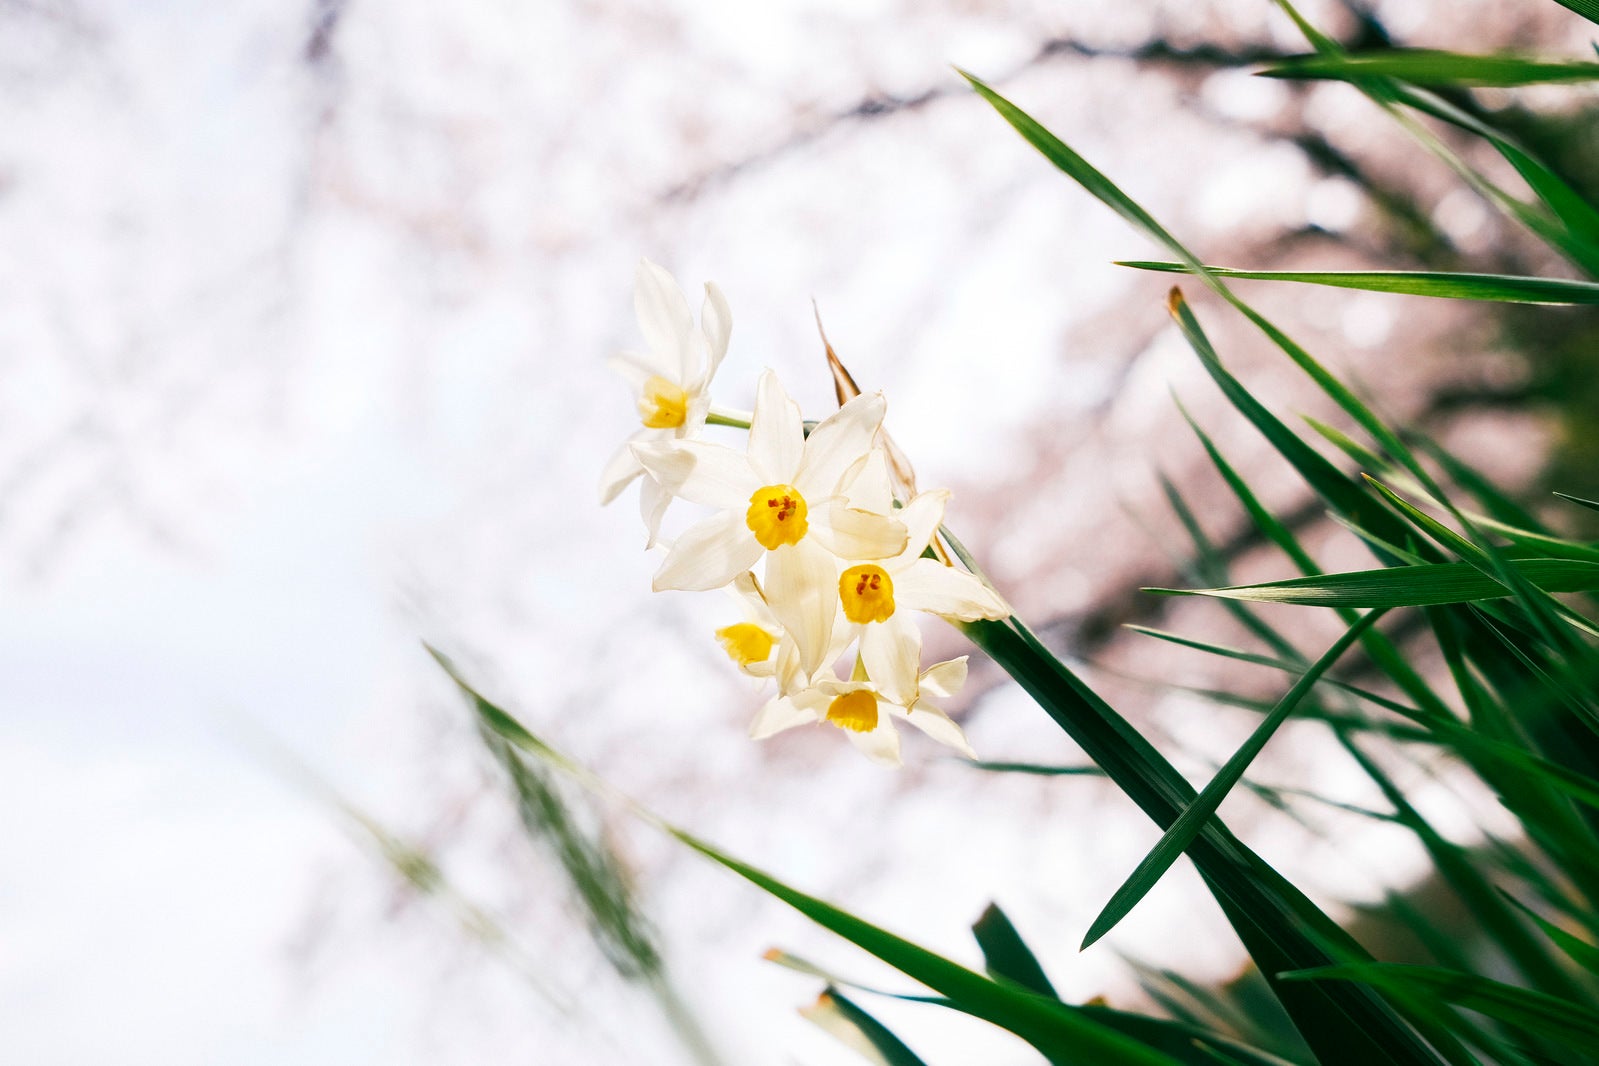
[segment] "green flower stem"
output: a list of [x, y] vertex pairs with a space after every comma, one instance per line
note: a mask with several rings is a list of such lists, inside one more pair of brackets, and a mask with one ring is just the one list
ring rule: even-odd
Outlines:
[[706, 425], [713, 425], [749, 430], [751, 423], [752, 413], [713, 407], [707, 412]]

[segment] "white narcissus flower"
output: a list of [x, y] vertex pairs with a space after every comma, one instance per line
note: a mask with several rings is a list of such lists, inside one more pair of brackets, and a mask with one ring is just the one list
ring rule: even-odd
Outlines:
[[958, 725], [930, 699], [953, 696], [965, 682], [968, 664], [965, 656], [937, 664], [920, 674], [908, 701], [892, 700], [879, 686], [868, 680], [843, 681], [825, 676], [800, 691], [771, 700], [760, 711], [751, 726], [751, 737], [758, 740], [795, 727], [823, 721], [842, 729], [854, 745], [874, 761], [888, 765], [900, 765], [899, 739], [894, 721], [908, 722], [929, 736], [973, 759], [977, 757]]
[[714, 508], [719, 512], [689, 528], [675, 542], [653, 580], [654, 589], [706, 590], [725, 586], [766, 556], [764, 593], [778, 621], [798, 645], [803, 672], [809, 677], [819, 668], [830, 645], [838, 603], [838, 559], [882, 559], [898, 555], [907, 546], [906, 526], [894, 518], [855, 507], [837, 492], [844, 477], [870, 451], [883, 419], [884, 405], [881, 395], [857, 396], [805, 435], [799, 410], [770, 370], [760, 378], [746, 452], [698, 439], [634, 443], [634, 454], [664, 491]]
[[735, 578], [729, 589], [743, 608], [744, 620], [715, 630], [715, 636], [729, 657], [741, 671], [754, 677], [769, 678], [777, 673], [778, 656], [774, 654], [784, 640], [784, 633], [766, 600], [757, 580], [752, 572], [745, 572]]
[[[783, 630], [753, 572], [746, 571], [736, 577], [727, 590], [743, 609], [744, 620], [715, 630], [715, 636], [729, 658], [740, 671], [752, 677], [777, 680], [780, 695], [798, 691], [810, 683], [811, 677], [805, 673], [796, 641]], [[831, 643], [821, 658], [824, 669], [842, 656], [853, 636], [848, 627], [834, 625]]]
[[[866, 672], [889, 699], [905, 704], [914, 699], [921, 653], [922, 636], [911, 612], [923, 611], [954, 621], [1007, 618], [1012, 612], [1006, 601], [974, 575], [923, 555], [938, 530], [949, 495], [947, 489], [920, 493], [895, 514], [907, 528], [907, 542], [900, 554], [874, 561], [852, 562], [839, 575], [839, 603], [843, 617], [859, 634], [859, 658]], [[887, 476], [878, 472], [884, 464], [872, 455], [847, 483], [850, 501], [873, 511], [885, 505]]]
[[[636, 315], [648, 347], [647, 354], [621, 353], [608, 361], [626, 379], [635, 392], [639, 416], [644, 428], [636, 432], [607, 463], [600, 480], [601, 503], [607, 504], [644, 471], [630, 445], [651, 439], [683, 439], [697, 436], [704, 427], [710, 405], [709, 384], [727, 350], [732, 322], [726, 299], [714, 284], [707, 283], [698, 327], [695, 323], [687, 300], [670, 272], [645, 258], [637, 268], [634, 295]], [[641, 483], [640, 509], [653, 547], [670, 496], [649, 478]]]

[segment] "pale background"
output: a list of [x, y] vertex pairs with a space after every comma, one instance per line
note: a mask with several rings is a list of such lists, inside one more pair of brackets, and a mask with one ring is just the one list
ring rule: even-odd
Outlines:
[[[631, 499], [600, 511], [594, 482], [633, 415], [603, 356], [639, 340], [631, 312], [631, 271], [641, 254], [727, 291], [735, 327], [717, 398], [746, 407], [761, 368], [776, 368], [813, 417], [830, 401], [809, 301], [862, 385], [887, 391], [892, 429], [927, 485], [955, 489], [950, 518], [1018, 607], [1063, 647], [1138, 673], [1216, 684], [1214, 666], [1101, 633], [1128, 613], [1135, 585], [1176, 581], [1184, 543], [1158, 501], [1159, 468], [1195, 492], [1218, 539], [1238, 528], [1170, 401], [1174, 389], [1278, 503], [1294, 505], [1294, 485], [1221, 406], [1160, 308], [1168, 281], [1108, 265], [1154, 249], [1056, 173], [961, 85], [951, 63], [979, 72], [1049, 123], [1203, 253], [1229, 265], [1411, 263], [1357, 180], [1329, 173], [1305, 148], [1310, 133], [1409, 194], [1467, 264], [1504, 256], [1552, 270], [1346, 88], [1299, 89], [1214, 67], [1201, 45], [1244, 57], [1303, 46], [1268, 3], [833, 2], [64, 3], [0, 1], [0, 944], [0, 1058], [26, 1064], [685, 1062], [650, 1000], [616, 978], [587, 938], [556, 863], [521, 844], [462, 707], [420, 648], [443, 646], [507, 706], [635, 796], [752, 862], [972, 964], [967, 924], [999, 898], [1067, 995], [1140, 1003], [1119, 952], [1215, 981], [1239, 968], [1236, 942], [1182, 868], [1096, 950], [1074, 952], [1085, 926], [1155, 834], [1100, 782], [984, 776], [908, 736], [904, 772], [882, 772], [823, 729], [755, 746], [743, 734], [761, 695], [731, 672], [708, 637], [730, 609], [718, 596], [654, 596]], [[608, 826], [666, 943], [676, 981], [732, 1064], [853, 1062], [794, 1014], [820, 985], [759, 960], [772, 944], [893, 984], [858, 955], [746, 886], [613, 813]], [[1485, 329], [1468, 352], [1436, 340], [1474, 319], [1418, 300], [1252, 289], [1262, 305], [1403, 413], [1425, 410], [1438, 381], [1492, 385], [1520, 372]], [[460, 889], [512, 929], [540, 984], [576, 1005], [565, 1014], [363, 850], [333, 809], [284, 769], [279, 743], [391, 830], [430, 852]], [[1413, 44], [1582, 51], [1588, 26], [1551, 3], [1380, 3], [1389, 30]], [[1234, 822], [1323, 899], [1370, 899], [1419, 873], [1420, 859], [1369, 830], [1332, 849], [1242, 803]], [[1251, 719], [1089, 671], [1189, 769], [1231, 750]], [[1072, 763], [1073, 747], [1023, 696], [978, 668], [965, 720], [983, 756]], [[1035, 1061], [979, 1024], [923, 1007], [880, 1008], [932, 1064]], [[1537, 469], [1548, 428], [1534, 416], [1472, 415], [1468, 404], [1439, 429], [1512, 480]], [[1322, 410], [1277, 356], [1199, 299], [1225, 354], [1284, 412]], [[1348, 769], [1296, 751], [1292, 733], [1273, 749], [1280, 780], [1336, 790]], [[1235, 639], [1189, 606], [1146, 620]], [[1466, 833], [1452, 793], [1438, 789], [1434, 814]], [[1356, 566], [1358, 551], [1317, 533], [1330, 560]], [[963, 653], [956, 634], [929, 629], [932, 652]], [[1340, 6], [1308, 8], [1335, 30], [1352, 25]]]

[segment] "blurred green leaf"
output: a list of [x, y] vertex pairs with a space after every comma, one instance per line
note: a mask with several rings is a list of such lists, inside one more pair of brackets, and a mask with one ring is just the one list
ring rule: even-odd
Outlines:
[[1515, 86], [1556, 82], [1579, 82], [1599, 79], [1599, 62], [1544, 60], [1508, 54], [1476, 55], [1426, 49], [1392, 49], [1335, 56], [1316, 54], [1288, 57], [1270, 64], [1258, 72], [1261, 76], [1290, 79], [1332, 79], [1352, 81], [1375, 77], [1393, 78], [1419, 85], [1448, 87], [1467, 86]]
[[[1145, 591], [1169, 595], [1196, 595], [1328, 607], [1384, 608], [1462, 603], [1508, 597], [1513, 592], [1469, 563], [1436, 563], [1323, 575], [1259, 584], [1202, 590], [1149, 589]], [[1546, 592], [1575, 592], [1599, 590], [1599, 563], [1567, 559], [1515, 559], [1508, 564], [1534, 586]]]
[[733, 857], [630, 800], [620, 797], [602, 780], [540, 738], [469, 685], [442, 654], [432, 653], [471, 701], [483, 728], [515, 748], [576, 779], [584, 788], [623, 800], [635, 815], [908, 976], [947, 997], [956, 1008], [1013, 1032], [1051, 1059], [1100, 1063], [1110, 1066], [1179, 1066], [1176, 1061], [1090, 1020], [1057, 1001], [1010, 984], [996, 982], [822, 900], [794, 889], [771, 875]]
[[961, 764], [984, 771], [1028, 774], [1046, 776], [1089, 776], [1102, 777], [1106, 776], [1104, 770], [1096, 766], [1061, 766], [1014, 762], [970, 760], [960, 759]]
[[1505, 897], [1514, 905], [1531, 918], [1538, 926], [1567, 956], [1584, 969], [1594, 974], [1599, 974], [1599, 948], [1540, 916], [1524, 903], [1505, 893]]
[[1282, 974], [1285, 980], [1346, 980], [1408, 993], [1419, 993], [1478, 1012], [1515, 1027], [1552, 1039], [1584, 1053], [1592, 1053], [1599, 1045], [1599, 1014], [1554, 996], [1511, 986], [1479, 976], [1435, 967], [1393, 963], [1357, 963]]
[[799, 1011], [803, 1017], [861, 1054], [875, 1066], [925, 1066], [924, 1061], [913, 1052], [891, 1031], [833, 987], [828, 987], [813, 1005]]
[[[1365, 271], [1258, 271], [1206, 266], [1208, 272], [1219, 277], [1251, 280], [1280, 281], [1387, 293], [1482, 301], [1554, 305], [1599, 305], [1599, 282], [1503, 275], [1440, 272]], [[1148, 271], [1194, 275], [1194, 271], [1183, 263], [1152, 261], [1119, 261], [1117, 265]]]

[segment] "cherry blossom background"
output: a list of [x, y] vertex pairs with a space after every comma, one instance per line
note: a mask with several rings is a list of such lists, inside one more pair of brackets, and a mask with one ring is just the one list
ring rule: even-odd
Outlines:
[[[650, 806], [783, 878], [970, 962], [968, 926], [991, 898], [1004, 904], [1066, 995], [1141, 1003], [1128, 958], [1214, 981], [1235, 976], [1242, 959], [1218, 913], [1180, 869], [1104, 944], [1078, 956], [1081, 931], [1156, 835], [1117, 794], [1090, 778], [1043, 780], [978, 773], [911, 735], [904, 772], [882, 772], [820, 728], [754, 746], [743, 733], [760, 700], [709, 639], [730, 609], [717, 595], [652, 596], [639, 523], [628, 502], [597, 508], [597, 472], [634, 417], [603, 356], [638, 341], [629, 288], [640, 255], [727, 291], [735, 324], [717, 399], [747, 408], [760, 369], [774, 367], [813, 418], [832, 401], [810, 302], [858, 380], [889, 395], [889, 425], [926, 485], [955, 489], [949, 519], [1021, 611], [1197, 775], [1240, 740], [1251, 718], [1122, 675], [1219, 685], [1214, 664], [1117, 634], [1127, 619], [1239, 640], [1200, 605], [1151, 602], [1136, 586], [1181, 583], [1186, 541], [1159, 497], [1162, 471], [1186, 490], [1244, 581], [1277, 565], [1245, 539], [1173, 404], [1173, 392], [1337, 566], [1359, 558], [1222, 406], [1161, 311], [1168, 280], [1110, 266], [1153, 251], [1041, 160], [963, 86], [950, 64], [976, 71], [1053, 127], [1213, 261], [1242, 266], [1467, 264], [1556, 270], [1349, 90], [1255, 79], [1250, 62], [1303, 46], [1269, 3], [573, 2], [117, 4], [3, 0], [0, 13], [0, 698], [0, 1036], [10, 1060], [32, 1063], [689, 1062], [651, 995], [617, 976], [590, 938], [559, 863], [521, 835], [463, 706], [421, 647], [431, 641], [525, 720]], [[580, 809], [629, 864], [680, 995], [728, 1062], [825, 1064], [853, 1059], [796, 1015], [819, 985], [759, 959], [774, 944], [871, 980], [894, 980], [792, 914], [618, 814]], [[1513, 483], [1534, 476], [1557, 437], [1553, 415], [1507, 402], [1532, 371], [1479, 312], [1381, 296], [1249, 291], [1324, 359]], [[1459, 48], [1585, 49], [1581, 21], [1550, 2], [1306, 4], [1343, 37]], [[1370, 901], [1425, 874], [1422, 859], [1370, 827], [1328, 843], [1242, 802], [1228, 818], [1322, 899]], [[977, 663], [962, 720], [984, 756], [1072, 763], [1072, 745], [992, 669]], [[487, 946], [396, 874], [323, 786], [426, 855], [509, 939]], [[880, 1009], [932, 1063], [1033, 1061], [977, 1023], [892, 1003]], [[1326, 413], [1264, 344], [1191, 292], [1229, 362], [1279, 410]], [[1338, 792], [1344, 772], [1286, 733], [1267, 776]], [[1442, 771], [1428, 813], [1469, 839], [1468, 807]], [[952, 630], [929, 631], [931, 657], [964, 652]]]

